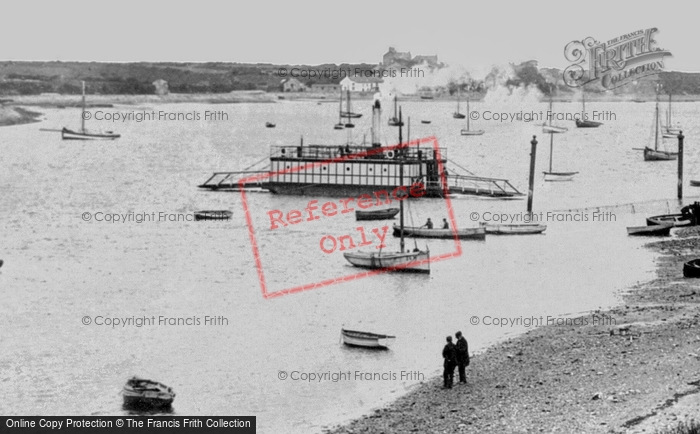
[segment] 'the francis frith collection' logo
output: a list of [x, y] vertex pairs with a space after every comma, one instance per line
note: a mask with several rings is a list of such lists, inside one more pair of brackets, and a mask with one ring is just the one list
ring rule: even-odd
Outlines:
[[664, 67], [664, 56], [670, 56], [671, 52], [655, 46], [656, 42], [653, 38], [657, 28], [644, 29], [620, 36], [603, 43], [597, 41], [590, 36], [580, 41], [571, 41], [565, 48], [565, 58], [572, 63], [564, 72], [564, 82], [571, 87], [579, 87], [598, 80], [604, 89], [609, 90], [628, 84], [643, 77], [660, 73]]

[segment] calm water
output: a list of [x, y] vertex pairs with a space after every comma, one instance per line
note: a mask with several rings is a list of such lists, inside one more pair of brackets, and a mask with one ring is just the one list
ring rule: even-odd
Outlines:
[[[645, 241], [626, 237], [625, 226], [643, 224], [645, 215], [616, 210], [616, 221], [589, 222], [549, 222], [545, 235], [524, 237], [488, 237], [485, 242], [462, 242], [463, 255], [434, 263], [431, 276], [378, 275], [272, 299], [263, 299], [239, 193], [208, 193], [195, 188], [215, 170], [241, 170], [265, 158], [271, 145], [297, 144], [302, 134], [306, 144], [344, 142], [348, 133], [332, 131], [337, 115], [335, 103], [286, 102], [254, 105], [165, 105], [154, 107], [117, 107], [112, 111], [155, 110], [184, 113], [223, 110], [229, 121], [87, 123], [91, 127], [116, 130], [124, 137], [113, 143], [60, 141], [59, 133], [39, 132], [39, 128], [78, 127], [80, 115], [74, 110], [46, 109], [43, 123], [2, 128], [0, 139], [1, 239], [0, 302], [0, 413], [11, 415], [123, 415], [119, 392], [127, 377], [136, 374], [162, 381], [176, 389], [175, 413], [185, 415], [258, 415], [259, 433], [315, 432], [323, 426], [358, 415], [405, 392], [418, 381], [391, 377], [405, 371], [417, 371], [427, 378], [440, 370], [444, 335], [463, 330], [474, 352], [527, 327], [470, 326], [470, 317], [562, 316], [616, 304], [618, 291], [653, 276], [653, 256], [641, 247]], [[556, 210], [671, 198], [675, 195], [675, 162], [644, 163], [638, 150], [650, 141], [654, 104], [590, 103], [590, 109], [614, 111], [618, 118], [597, 129], [571, 131], [555, 137], [555, 169], [581, 171], [573, 183], [545, 184], [539, 175], [548, 166], [549, 142], [543, 136], [538, 149], [535, 210]], [[266, 284], [270, 292], [355, 274], [339, 252], [325, 254], [318, 247], [323, 235], [357, 234], [354, 218], [341, 215], [280, 230], [268, 229], [266, 211], [303, 209], [310, 198], [251, 194], [248, 198]], [[542, 132], [534, 123], [474, 121], [473, 127], [486, 129], [485, 136], [459, 137], [462, 122], [451, 119], [454, 103], [404, 103], [402, 107], [413, 123], [411, 138], [435, 135], [452, 160], [479, 175], [508, 178], [520, 191], [526, 191], [531, 136]], [[235, 215], [229, 222], [85, 222], [82, 213], [190, 213], [199, 209], [231, 209]], [[398, 335], [392, 351], [376, 353], [350, 349], [338, 344], [342, 326]], [[459, 226], [474, 226], [469, 213], [525, 211], [525, 202], [460, 198], [451, 202]], [[122, 327], [82, 325], [83, 316], [199, 318], [201, 325]], [[298, 381], [278, 379], [279, 371], [384, 373], [388, 380]], [[420, 226], [428, 216], [437, 222], [448, 215], [446, 201], [431, 199], [412, 203], [407, 217]], [[686, 128], [688, 178], [698, 173], [697, 126]], [[500, 105], [472, 104], [472, 110], [546, 111], [546, 104], [527, 105], [511, 101]], [[689, 127], [698, 103], [676, 103], [674, 118]], [[455, 251], [453, 241], [430, 241], [432, 256]], [[366, 109], [351, 139], [361, 143], [370, 119]], [[204, 316], [226, 316], [228, 326], [204, 326]], [[555, 111], [579, 110], [577, 104], [561, 104]], [[388, 250], [397, 249], [398, 241], [387, 236]], [[266, 121], [277, 122], [276, 129], [263, 128]], [[375, 222], [366, 231], [391, 223]], [[370, 104], [356, 101], [358, 110]]]

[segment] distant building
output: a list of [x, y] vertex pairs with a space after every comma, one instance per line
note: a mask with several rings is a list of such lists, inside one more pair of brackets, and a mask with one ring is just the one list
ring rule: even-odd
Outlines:
[[158, 79], [152, 83], [155, 87], [155, 94], [158, 95], [169, 95], [168, 82], [162, 79]]
[[295, 78], [286, 78], [281, 81], [281, 87], [283, 92], [302, 92], [307, 89], [306, 85], [305, 85]]
[[341, 85], [339, 84], [312, 84], [311, 89], [313, 92], [322, 93], [339, 93], [341, 89]]
[[438, 66], [439, 64], [437, 55], [417, 55], [411, 60], [415, 64], [423, 64], [425, 63], [431, 66]]
[[411, 61], [412, 57], [410, 52], [397, 52], [394, 47], [389, 47], [389, 51], [383, 55], [382, 65], [387, 65], [398, 62], [407, 62]]
[[380, 83], [384, 83], [382, 79], [371, 77], [360, 77], [354, 76], [344, 78], [340, 83], [341, 89], [344, 91], [348, 90], [352, 92], [373, 92], [378, 91]]

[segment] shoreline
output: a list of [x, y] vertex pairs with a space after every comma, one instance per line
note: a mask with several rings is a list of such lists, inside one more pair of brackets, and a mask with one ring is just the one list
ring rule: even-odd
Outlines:
[[[86, 95], [88, 108], [111, 107], [118, 105], [167, 104], [186, 103], [221, 104], [254, 103], [306, 102], [328, 103], [337, 104], [339, 100], [338, 93], [288, 92], [290, 93], [255, 91], [235, 91], [235, 92], [216, 94], [181, 94], [155, 95], [112, 95], [90, 94]], [[49, 108], [79, 108], [81, 104], [81, 96], [70, 94], [42, 94], [36, 95], [4, 96], [0, 97], [3, 107], [22, 106], [35, 106]], [[655, 102], [655, 96], [586, 94], [586, 102], [641, 103]], [[402, 95], [399, 99], [403, 102], [455, 102], [459, 99], [457, 95], [436, 96], [431, 99], [425, 99], [417, 95]], [[553, 97], [553, 102], [562, 103], [579, 103], [581, 97], [577, 94]], [[681, 95], [673, 97], [675, 103], [700, 101], [700, 95]], [[372, 101], [375, 92], [352, 93], [352, 98], [357, 101]], [[487, 94], [475, 93], [469, 97], [471, 102], [483, 103]], [[546, 97], [541, 97], [538, 102], [546, 103], [550, 100]], [[460, 96], [460, 101], [465, 102], [468, 95], [464, 94]]]
[[[700, 255], [693, 252], [700, 243], [700, 227], [679, 230], [673, 239], [649, 243], [646, 247], [658, 252], [656, 276], [653, 280], [636, 285], [623, 293], [620, 306], [604, 311], [595, 311], [575, 318], [580, 325], [545, 325], [499, 343], [472, 357], [467, 372], [467, 383], [444, 391], [441, 377], [430, 379], [388, 405], [349, 423], [325, 429], [323, 433], [336, 434], [390, 432], [543, 432], [628, 433], [654, 432], [700, 419], [700, 305], [699, 280], [683, 278], [683, 263]], [[593, 324], [593, 316], [609, 320]]]
[[0, 127], [7, 126], [21, 125], [26, 124], [40, 122], [39, 118], [43, 114], [20, 107], [8, 107], [0, 105]]

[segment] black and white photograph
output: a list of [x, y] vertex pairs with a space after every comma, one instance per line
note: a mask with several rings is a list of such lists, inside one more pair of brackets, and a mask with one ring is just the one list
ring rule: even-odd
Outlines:
[[0, 30], [0, 347], [0, 433], [220, 432], [274, 434], [543, 433], [700, 434], [700, 58], [697, 49], [697, 8], [686, 2], [554, 2], [365, 1], [333, 3], [310, 0], [261, 2], [39, 1], [8, 6]]

